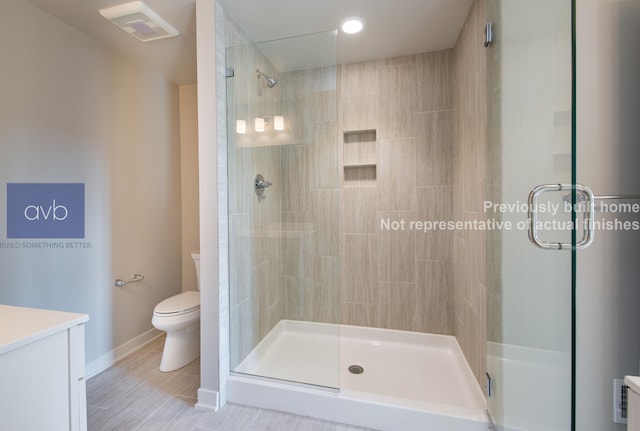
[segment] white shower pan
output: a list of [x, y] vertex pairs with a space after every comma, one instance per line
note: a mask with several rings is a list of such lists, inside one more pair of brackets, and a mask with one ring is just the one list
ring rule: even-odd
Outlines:
[[[486, 431], [488, 427], [485, 399], [464, 357], [455, 337], [384, 329], [286, 320], [281, 320], [228, 378], [227, 397], [229, 402], [276, 410], [385, 431]], [[348, 370], [351, 365], [361, 366], [364, 371], [360, 374], [354, 374]]]

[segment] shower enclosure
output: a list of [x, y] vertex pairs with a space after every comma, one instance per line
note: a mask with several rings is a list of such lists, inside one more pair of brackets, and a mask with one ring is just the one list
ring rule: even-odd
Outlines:
[[453, 87], [453, 49], [350, 64], [336, 64], [336, 31], [229, 48], [226, 52], [227, 83], [230, 309], [230, 371], [228, 400], [380, 429], [418, 430], [424, 423], [437, 429], [484, 430], [487, 422], [483, 394], [454, 334], [453, 233], [417, 230], [410, 222], [453, 219], [454, 92]]
[[[335, 31], [231, 48], [226, 51], [230, 329], [228, 399], [235, 401], [384, 430], [486, 430], [489, 416], [499, 430], [566, 431], [574, 426], [575, 320], [574, 250], [583, 226], [572, 228], [582, 210], [572, 211], [582, 194], [575, 185], [572, 1], [474, 0], [454, 49], [337, 66]], [[527, 241], [527, 230], [532, 239], [563, 250], [540, 250]], [[448, 220], [463, 223], [459, 229], [433, 229]], [[486, 22], [493, 24], [493, 40], [482, 40]], [[552, 208], [534, 213], [542, 227], [531, 226], [531, 209]], [[472, 228], [479, 222], [494, 222], [493, 228]]]

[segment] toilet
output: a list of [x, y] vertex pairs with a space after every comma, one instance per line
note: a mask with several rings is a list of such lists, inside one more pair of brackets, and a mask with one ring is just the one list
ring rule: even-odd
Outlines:
[[166, 372], [173, 371], [186, 365], [198, 358], [200, 353], [200, 255], [192, 252], [191, 256], [196, 270], [198, 291], [186, 291], [166, 299], [159, 303], [154, 309], [152, 323], [155, 328], [166, 332], [166, 337], [159, 371]]

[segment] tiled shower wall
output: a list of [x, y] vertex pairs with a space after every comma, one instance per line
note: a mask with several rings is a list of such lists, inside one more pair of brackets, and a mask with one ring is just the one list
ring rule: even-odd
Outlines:
[[[452, 82], [452, 50], [435, 52], [339, 66], [338, 109], [339, 168], [341, 189], [341, 214], [342, 268], [340, 304], [343, 323], [357, 325], [447, 334], [454, 333], [452, 244], [453, 238], [451, 231], [423, 231], [410, 224], [416, 221], [447, 221], [453, 219], [452, 200], [453, 191], [452, 158], [454, 120]], [[395, 229], [381, 224], [383, 220], [394, 224]]]
[[282, 292], [284, 300], [283, 319], [339, 323], [339, 195], [337, 165], [336, 109], [336, 66], [329, 66], [282, 73], [283, 114], [287, 123], [284, 137], [290, 145], [282, 145], [283, 188], [281, 237], [274, 252], [279, 254]]
[[[468, 15], [454, 51], [454, 95], [456, 136], [453, 163], [453, 213], [456, 220], [486, 220], [483, 205], [485, 190], [487, 130], [486, 50], [483, 46], [484, 26], [486, 22], [486, 0], [475, 0]], [[486, 268], [485, 233], [477, 230], [455, 231], [453, 248], [454, 288], [454, 332], [478, 381], [482, 386], [486, 367], [486, 299]]]
[[[232, 366], [245, 356], [280, 319], [289, 319], [339, 323], [446, 334], [454, 333], [452, 254], [453, 234], [449, 231], [423, 231], [410, 224], [416, 221], [447, 221], [453, 218], [452, 156], [454, 124], [451, 50], [338, 66], [338, 75], [333, 67], [281, 73], [264, 66], [280, 80], [276, 88], [252, 94], [254, 81], [242, 75], [254, 71], [259, 52], [248, 46], [234, 52], [235, 77], [232, 98], [250, 102], [236, 106], [236, 118], [251, 118], [259, 112], [285, 115], [285, 132], [277, 133], [234, 135], [229, 152], [230, 211], [231, 343]], [[362, 156], [375, 171], [374, 177], [353, 181], [344, 171]], [[253, 171], [260, 171], [275, 185], [267, 190], [264, 199], [257, 199], [249, 185]], [[369, 142], [354, 149], [350, 136], [359, 131]], [[383, 229], [381, 219], [405, 224], [401, 229]], [[236, 80], [250, 83], [248, 88], [237, 88]], [[234, 130], [234, 115], [228, 129]]]

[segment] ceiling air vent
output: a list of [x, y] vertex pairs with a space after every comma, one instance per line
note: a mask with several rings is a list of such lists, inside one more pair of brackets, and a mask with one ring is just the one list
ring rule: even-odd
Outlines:
[[147, 6], [141, 0], [132, 2], [108, 8], [99, 10], [101, 15], [141, 41], [146, 42], [166, 38], [179, 36], [180, 32], [173, 27]]

